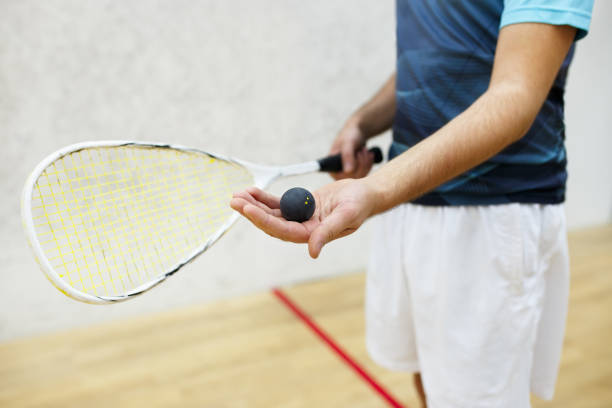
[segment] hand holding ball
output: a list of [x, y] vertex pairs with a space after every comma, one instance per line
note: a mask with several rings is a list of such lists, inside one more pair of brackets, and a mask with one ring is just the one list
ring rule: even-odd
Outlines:
[[295, 187], [286, 191], [282, 196], [280, 202], [280, 208], [282, 216], [289, 221], [304, 222], [310, 219], [314, 213], [315, 209], [315, 203], [314, 196], [307, 190], [299, 187]]

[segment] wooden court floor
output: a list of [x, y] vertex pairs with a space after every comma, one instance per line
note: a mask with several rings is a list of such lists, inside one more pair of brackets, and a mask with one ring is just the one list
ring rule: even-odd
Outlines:
[[[270, 292], [252, 295], [120, 322], [0, 344], [0, 407], [380, 407], [389, 406], [378, 394]], [[572, 284], [568, 325], [561, 370], [554, 402], [533, 401], [534, 407], [612, 407], [612, 226], [570, 233]], [[367, 357], [363, 336], [363, 273], [285, 288], [285, 292], [327, 333], [405, 407], [419, 407], [409, 374], [391, 372], [377, 366]]]

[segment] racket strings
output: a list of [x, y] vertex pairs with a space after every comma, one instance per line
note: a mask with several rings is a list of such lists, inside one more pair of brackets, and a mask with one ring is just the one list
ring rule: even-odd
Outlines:
[[232, 192], [253, 184], [252, 175], [241, 166], [202, 154], [166, 149], [130, 146], [90, 148], [71, 153], [59, 159], [42, 172], [36, 183], [32, 199], [32, 214], [38, 239], [47, 258], [61, 279], [79, 291], [100, 296], [114, 296], [128, 293], [169, 272], [180, 263], [185, 261], [222, 227], [232, 214], [228, 204]]

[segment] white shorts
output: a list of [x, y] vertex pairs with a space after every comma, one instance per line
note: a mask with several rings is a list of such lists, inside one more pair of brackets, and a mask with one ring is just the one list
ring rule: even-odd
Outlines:
[[420, 372], [430, 408], [449, 407], [507, 407], [518, 408], [529, 407], [530, 390], [542, 398], [552, 399], [558, 370], [563, 340], [569, 290], [569, 270], [564, 205], [512, 204], [487, 206], [436, 207], [405, 204], [377, 217], [372, 251], [366, 283], [366, 339], [368, 350], [374, 361], [392, 370]]

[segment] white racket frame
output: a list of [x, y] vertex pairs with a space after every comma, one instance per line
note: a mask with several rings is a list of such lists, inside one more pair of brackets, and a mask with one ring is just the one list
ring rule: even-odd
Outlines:
[[109, 140], [78, 143], [63, 148], [49, 155], [37, 165], [27, 179], [22, 193], [21, 206], [21, 214], [25, 232], [36, 259], [48, 280], [59, 290], [67, 296], [80, 301], [93, 304], [107, 304], [123, 301], [147, 291], [156, 286], [211, 247], [216, 241], [224, 235], [240, 216], [235, 212], [212, 236], [183, 260], [174, 265], [169, 271], [161, 275], [123, 295], [115, 296], [99, 296], [90, 294], [77, 290], [65, 282], [54, 269], [46, 255], [37, 236], [32, 215], [31, 201], [34, 187], [42, 172], [54, 162], [67, 155], [82, 150], [92, 148], [133, 146], [147, 148], [161, 148], [200, 154], [226, 161], [242, 166], [253, 175], [256, 187], [264, 189], [279, 177], [303, 174], [320, 171], [320, 166], [317, 160], [286, 166], [269, 166], [257, 164], [193, 148], [177, 145], [155, 142]]

